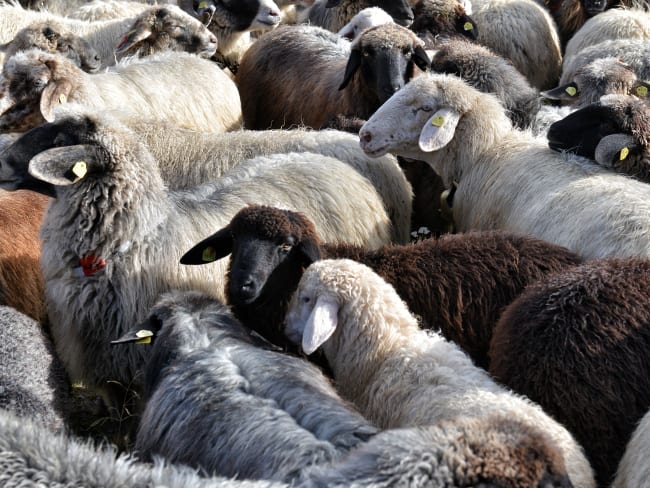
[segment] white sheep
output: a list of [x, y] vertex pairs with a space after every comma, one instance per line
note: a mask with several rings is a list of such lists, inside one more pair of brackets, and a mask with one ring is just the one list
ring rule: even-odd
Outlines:
[[505, 414], [545, 433], [560, 450], [573, 485], [577, 487], [595, 487], [593, 472], [581, 448], [568, 431], [544, 412], [539, 406], [499, 385], [482, 369], [474, 365], [469, 357], [453, 342], [449, 342], [439, 333], [421, 330], [416, 319], [391, 286], [365, 265], [349, 260], [323, 260], [310, 265], [305, 272], [289, 306], [285, 322], [287, 336], [309, 354], [321, 346], [332, 370], [340, 395], [354, 403], [369, 420], [383, 429], [425, 426], [462, 416], [483, 418], [496, 413]]
[[629, 441], [624, 454], [618, 466], [616, 476], [610, 488], [643, 488], [647, 487], [650, 480], [650, 466], [647, 462], [650, 451], [650, 411], [642, 418]]
[[[184, 191], [168, 191], [162, 181], [153, 158], [134, 133], [114, 119], [71, 106], [63, 109], [58, 120], [29, 131], [17, 143], [32, 150], [26, 157], [31, 175], [53, 189], [57, 197], [48, 208], [42, 230], [42, 263], [46, 286], [46, 298], [52, 333], [57, 351], [73, 381], [81, 381], [102, 393], [108, 405], [115, 406], [122, 385], [137, 389], [142, 380], [138, 376], [142, 363], [142, 352], [134, 351], [118, 356], [110, 349], [109, 341], [121, 335], [144, 316], [159, 294], [170, 289], [198, 289], [222, 298], [226, 263], [197, 267], [179, 265], [180, 256], [197, 242], [225, 225], [241, 207], [257, 202], [299, 209], [309, 215], [329, 239], [378, 247], [390, 241], [390, 223], [381, 199], [372, 185], [348, 165], [322, 155], [290, 154], [256, 158], [240, 165], [216, 182]], [[11, 146], [1, 154], [0, 160], [12, 157]]]
[[[94, 74], [86, 73], [61, 55], [51, 54], [38, 50], [28, 50], [17, 54], [7, 61], [4, 76], [0, 81], [0, 129], [7, 131], [23, 131], [47, 121], [53, 121], [53, 108], [68, 101], [103, 110], [121, 110], [138, 117], [172, 122], [182, 127], [218, 132], [240, 128], [242, 119], [239, 95], [236, 85], [215, 63], [187, 53], [169, 52], [121, 63], [106, 72]], [[206, 96], [206, 90], [211, 90], [210, 96]]]
[[136, 1], [97, 0], [94, 0], [74, 8], [68, 8], [65, 15], [69, 18], [82, 20], [90, 22], [119, 19], [127, 17], [134, 17], [151, 7], [147, 3]]
[[380, 156], [388, 152], [427, 162], [442, 178], [447, 186], [457, 180], [458, 187], [453, 200], [453, 217], [458, 231], [499, 229], [528, 234], [568, 248], [586, 258], [613, 256], [650, 256], [650, 186], [600, 167], [588, 159], [570, 154], [553, 152], [547, 145], [547, 141], [513, 129], [502, 107], [494, 96], [478, 92], [457, 78], [445, 75], [423, 75], [413, 80], [383, 105], [366, 123], [360, 132], [361, 147], [370, 156]]
[[375, 26], [394, 22], [392, 17], [382, 9], [378, 7], [368, 7], [359, 12], [344, 26], [338, 31], [338, 35], [352, 41], [358, 38], [362, 31]]

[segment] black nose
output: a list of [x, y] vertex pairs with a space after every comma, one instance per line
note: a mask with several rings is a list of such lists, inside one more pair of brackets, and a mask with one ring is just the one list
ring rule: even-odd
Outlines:
[[252, 279], [248, 279], [243, 282], [239, 288], [239, 294], [242, 299], [249, 299], [254, 297], [256, 292], [256, 287], [254, 282]]

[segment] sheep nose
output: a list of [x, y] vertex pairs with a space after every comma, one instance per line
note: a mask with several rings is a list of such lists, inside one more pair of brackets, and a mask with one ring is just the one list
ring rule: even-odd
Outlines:
[[242, 297], [247, 299], [253, 297], [255, 294], [255, 284], [253, 280], [251, 279], [247, 279], [240, 287], [239, 292]]
[[209, 43], [212, 44], [217, 44], [218, 42], [218, 41], [216, 37], [217, 36], [211, 35], [209, 37]]
[[372, 134], [368, 131], [362, 129], [359, 134], [360, 139], [363, 143], [367, 144], [371, 142], [373, 137], [372, 138]]
[[277, 10], [270, 8], [269, 7], [267, 14], [270, 17], [280, 17], [280, 12]]

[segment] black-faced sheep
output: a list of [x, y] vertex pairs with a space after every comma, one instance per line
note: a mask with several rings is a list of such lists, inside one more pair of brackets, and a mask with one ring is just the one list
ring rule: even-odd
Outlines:
[[414, 16], [414, 20], [409, 28], [424, 40], [427, 48], [431, 48], [438, 36], [447, 37], [463, 36], [475, 41], [478, 35], [478, 29], [476, 24], [466, 12], [463, 3], [459, 0], [418, 0], [413, 7]]
[[19, 51], [35, 48], [52, 53], [57, 52], [62, 53], [83, 70], [87, 72], [94, 72], [100, 69], [101, 63], [100, 57], [91, 45], [81, 37], [68, 31], [65, 27], [56, 22], [36, 22], [18, 31], [12, 40], [0, 46], [0, 55], [4, 56], [5, 61]]
[[490, 372], [498, 381], [538, 403], [573, 434], [583, 447], [594, 469], [599, 486], [608, 486], [634, 428], [650, 407], [650, 364], [647, 359], [650, 349], [650, 261], [637, 258], [611, 258], [606, 260], [594, 260], [543, 280], [527, 288], [503, 313], [495, 329], [490, 349], [491, 363]]
[[451, 235], [404, 246], [387, 246], [375, 251], [354, 246], [323, 244], [313, 224], [304, 214], [259, 205], [244, 208], [235, 215], [228, 225], [187, 252], [180, 261], [185, 264], [202, 264], [208, 248], [215, 260], [231, 254], [226, 285], [227, 300], [240, 320], [275, 344], [286, 346], [281, 327], [287, 305], [296, 288], [305, 268], [313, 262], [326, 257], [350, 258], [367, 265], [393, 285], [414, 314], [420, 317], [420, 327], [441, 331], [444, 337], [457, 343], [482, 367], [488, 366], [487, 354], [492, 330], [503, 307], [510, 303], [527, 285], [550, 273], [570, 267], [580, 261], [577, 256], [563, 248], [523, 236], [488, 232], [463, 235]]
[[[159, 294], [172, 289], [197, 289], [222, 297], [226, 266], [184, 267], [178, 264], [181, 254], [201, 239], [225, 225], [240, 208], [248, 203], [273, 204], [304, 210], [331, 239], [378, 247], [390, 241], [390, 224], [381, 199], [372, 185], [348, 165], [320, 155], [290, 154], [256, 158], [240, 164], [217, 182], [197, 187], [189, 191], [168, 191], [161, 178], [152, 155], [134, 133], [109, 116], [71, 106], [60, 108], [60, 119], [31, 130], [19, 139], [21, 157], [28, 157], [27, 148], [31, 148], [29, 173], [57, 194], [48, 208], [42, 230], [42, 265], [45, 278], [48, 315], [57, 351], [73, 381], [81, 380], [104, 395], [109, 405], [115, 405], [122, 385], [131, 385], [137, 390], [143, 357], [139, 350], [116, 356], [108, 343], [142, 319]], [[12, 145], [0, 155], [0, 167], [11, 155]]]
[[369, 156], [380, 156], [388, 152], [428, 162], [449, 188], [454, 181], [458, 182], [452, 209], [454, 222], [459, 232], [474, 230], [504, 230], [531, 235], [567, 248], [586, 258], [613, 256], [650, 256], [650, 186], [601, 167], [584, 157], [551, 151], [544, 140], [513, 128], [498, 100], [492, 95], [479, 92], [456, 77], [424, 74], [414, 79], [385, 103], [366, 123], [359, 133], [362, 148]]
[[562, 46], [565, 46], [574, 33], [578, 31], [585, 23], [590, 18], [601, 13], [609, 6], [616, 4], [619, 0], [544, 0], [544, 3], [548, 9], [557, 25]]
[[[212, 62], [187, 53], [169, 52], [119, 65], [104, 73], [90, 74], [84, 72], [63, 56], [46, 53], [38, 50], [29, 50], [17, 54], [8, 60], [0, 88], [0, 131], [23, 131], [53, 119], [53, 109], [60, 104], [75, 102], [91, 107], [104, 110], [122, 110], [136, 117], [173, 122], [183, 127], [219, 132], [241, 128], [241, 105], [237, 88], [233, 81]], [[210, 97], [205, 96], [206, 86], [213, 90]], [[179, 99], [177, 90], [183, 88], [183, 96]]]
[[310, 466], [333, 462], [377, 432], [352, 406], [341, 399], [330, 383], [315, 366], [301, 359], [285, 355], [238, 322], [226, 306], [199, 292], [173, 292], [162, 296], [151, 310], [148, 319], [118, 342], [141, 340], [142, 333], [148, 334], [152, 346], [138, 345], [115, 346], [151, 349], [146, 367], [145, 399], [146, 405], [138, 427], [135, 450], [142, 459], [148, 460], [157, 455], [174, 464], [186, 464], [210, 474], [243, 479], [264, 479], [291, 482], [298, 478], [302, 470]]
[[117, 453], [112, 447], [103, 446], [98, 448], [62, 433], [56, 434], [29, 418], [19, 418], [7, 411], [0, 410], [0, 485], [7, 487], [47, 486], [52, 488], [69, 487], [104, 488], [145, 487], [202, 488], [288, 488], [285, 484], [268, 481], [238, 481], [221, 478], [207, 478], [186, 467], [165, 465], [158, 459], [152, 465], [135, 462], [132, 456]]
[[250, 129], [284, 128], [303, 125], [318, 129], [335, 114], [351, 115], [366, 119], [387, 99], [413, 77], [416, 69], [426, 70], [430, 62], [423, 48], [423, 42], [412, 32], [395, 24], [384, 24], [364, 31], [352, 46], [335, 34], [313, 26], [282, 26], [260, 38], [245, 55], [237, 73], [236, 81], [240, 91], [245, 126]]
[[57, 358], [50, 338], [46, 336], [41, 324], [10, 307], [2, 305], [0, 309], [0, 409], [10, 410], [21, 417], [37, 420], [51, 430], [63, 430], [67, 404], [70, 392], [70, 385], [61, 361]]
[[650, 108], [646, 101], [630, 96], [612, 96], [604, 97], [598, 102], [580, 109], [552, 125], [547, 135], [551, 149], [574, 152], [592, 159], [602, 166], [633, 177], [645, 182], [650, 182]]
[[398, 486], [407, 486], [411, 488], [456, 487], [474, 486], [481, 487], [545, 487], [572, 488], [561, 454], [556, 447], [542, 432], [516, 419], [494, 414], [486, 418], [459, 417], [431, 426], [407, 429], [395, 429], [382, 432], [352, 452], [342, 461], [326, 467], [316, 467], [308, 470], [304, 476], [307, 481], [301, 487], [319, 487], [392, 488]]
[[391, 286], [365, 265], [348, 260], [321, 260], [308, 267], [290, 304], [286, 319], [286, 335], [309, 353], [321, 346], [332, 369], [339, 393], [356, 405], [365, 417], [382, 429], [433, 425], [441, 421], [466, 416], [484, 419], [495, 413], [519, 420], [533, 429], [543, 432], [559, 449], [574, 487], [595, 487], [592, 470], [580, 446], [566, 429], [543, 411], [541, 407], [497, 384], [483, 369], [476, 367], [457, 345], [444, 339], [439, 333], [419, 329], [417, 321]]
[[346, 24], [359, 12], [364, 9], [370, 7], [379, 7], [390, 15], [396, 23], [403, 26], [407, 26], [411, 24], [414, 18], [412, 10], [407, 0], [318, 0], [298, 18], [299, 22], [303, 22], [320, 27], [332, 32], [337, 32]]

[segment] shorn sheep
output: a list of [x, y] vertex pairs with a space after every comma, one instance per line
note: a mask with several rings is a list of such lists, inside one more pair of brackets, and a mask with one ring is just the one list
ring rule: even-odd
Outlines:
[[36, 22], [20, 30], [12, 40], [0, 46], [0, 62], [14, 55], [19, 51], [35, 48], [52, 53], [57, 52], [62, 53], [82, 69], [87, 72], [96, 72], [101, 67], [101, 60], [98, 54], [87, 41], [77, 35], [70, 32], [64, 27], [55, 22]]
[[0, 408], [9, 410], [22, 417], [37, 420], [52, 431], [63, 430], [68, 398], [70, 394], [70, 386], [63, 365], [54, 352], [54, 347], [41, 324], [12, 308], [2, 305], [0, 309]]
[[310, 466], [333, 462], [377, 432], [353, 407], [340, 398], [329, 381], [316, 367], [304, 360], [285, 355], [247, 329], [235, 319], [228, 307], [199, 292], [173, 292], [162, 296], [151, 310], [148, 319], [120, 341], [140, 341], [143, 333], [150, 334], [151, 346], [126, 344], [126, 347], [142, 347], [151, 349], [146, 367], [145, 408], [140, 421], [134, 448], [140, 458], [147, 460], [161, 455], [167, 462], [189, 465], [209, 474], [244, 479], [264, 479], [290, 482], [298, 479], [302, 470]]
[[377, 26], [363, 31], [351, 47], [337, 35], [313, 26], [291, 26], [281, 27], [261, 37], [248, 51], [242, 60], [236, 79], [240, 91], [245, 126], [250, 129], [284, 128], [303, 125], [317, 129], [333, 116], [338, 114], [356, 116], [365, 120], [387, 99], [414, 76], [416, 67], [425, 71], [431, 63], [423, 48], [424, 44], [409, 30], [392, 23]]
[[527, 234], [570, 249], [586, 259], [610, 256], [650, 256], [650, 186], [602, 168], [586, 158], [565, 153], [557, 153], [548, 148], [545, 140], [514, 129], [495, 96], [479, 92], [458, 78], [446, 75], [423, 75], [414, 79], [384, 104], [366, 123], [360, 131], [361, 146], [368, 155], [380, 156], [388, 152], [428, 162], [449, 187], [454, 180], [458, 182], [452, 208], [454, 221], [458, 231], [498, 229]]
[[556, 150], [570, 151], [593, 159], [602, 166], [633, 177], [650, 184], [650, 148], [649, 131], [650, 109], [645, 101], [632, 96], [610, 95], [603, 98], [598, 102], [580, 109], [552, 125], [547, 135], [550, 147]]
[[646, 461], [650, 452], [650, 413], [646, 413], [639, 423], [635, 430], [626, 447], [625, 452], [618, 466], [616, 476], [612, 484], [612, 488], [633, 488], [646, 486], [650, 477], [650, 467]]
[[440, 334], [420, 329], [416, 320], [392, 287], [365, 265], [348, 260], [321, 260], [307, 268], [291, 301], [286, 318], [286, 334], [309, 354], [321, 347], [332, 369], [339, 393], [358, 407], [361, 413], [381, 429], [424, 426], [463, 416], [485, 418], [494, 413], [518, 419], [523, 423], [544, 433], [559, 449], [574, 487], [595, 487], [592, 471], [582, 449], [565, 428], [546, 414], [539, 406], [499, 385], [483, 369], [476, 367], [457, 345], [444, 339]]
[[577, 256], [563, 248], [527, 237], [491, 232], [445, 236], [438, 239], [428, 239], [412, 245], [384, 247], [376, 251], [348, 245], [328, 245], [322, 243], [313, 224], [303, 213], [256, 205], [241, 209], [225, 227], [187, 252], [180, 261], [185, 264], [203, 264], [207, 248], [218, 259], [231, 254], [228, 270], [226, 288], [227, 300], [240, 320], [275, 344], [285, 346], [281, 327], [289, 300], [296, 288], [304, 269], [313, 262], [326, 257], [348, 258], [366, 264], [391, 284], [413, 313], [419, 317], [423, 328], [439, 330], [446, 339], [455, 341], [479, 366], [488, 367], [487, 353], [493, 328], [503, 307], [510, 303], [527, 285], [550, 273], [564, 269], [580, 262]]
[[32, 419], [17, 417], [10, 412], [0, 409], [0, 485], [7, 487], [20, 486], [35, 486], [64, 487], [81, 486], [89, 488], [155, 487], [196, 488], [282, 488], [288, 485], [266, 481], [239, 481], [222, 478], [206, 478], [187, 467], [166, 465], [157, 459], [152, 465], [135, 462], [135, 458], [119, 453], [107, 446], [95, 447], [88, 443], [74, 439], [63, 433], [53, 433]]
[[304, 486], [390, 488], [397, 486], [416, 488], [474, 486], [481, 487], [549, 487], [568, 488], [572, 486], [567, 474], [561, 454], [542, 432], [519, 420], [498, 415], [485, 418], [459, 417], [430, 426], [405, 429], [395, 429], [382, 432], [352, 452], [342, 461], [329, 466], [312, 468], [306, 471]]
[[594, 469], [599, 486], [608, 486], [635, 426], [650, 407], [650, 365], [646, 359], [650, 348], [650, 261], [639, 258], [611, 258], [604, 260], [594, 260], [542, 280], [526, 289], [503, 313], [495, 329], [490, 351], [491, 360], [490, 372], [498, 381], [538, 403], [551, 415], [565, 426], [583, 446]]
[[[390, 222], [384, 211], [381, 199], [372, 185], [349, 166], [321, 155], [293, 154], [253, 159], [240, 165], [216, 182], [185, 191], [167, 191], [150, 153], [133, 132], [106, 114], [102, 116], [77, 107], [61, 107], [60, 117], [53, 123], [40, 126], [22, 136], [22, 155], [26, 145], [33, 145], [33, 156], [29, 162], [29, 173], [57, 195], [48, 208], [42, 230], [42, 263], [45, 279], [48, 314], [57, 351], [73, 381], [82, 381], [102, 394], [109, 405], [114, 405], [121, 385], [138, 388], [143, 357], [141, 350], [126, 351], [124, 355], [116, 355], [109, 343], [143, 318], [160, 293], [173, 289], [196, 289], [222, 297], [226, 266], [182, 267], [178, 264], [182, 252], [213, 231], [224, 226], [239, 209], [249, 203], [276, 204], [305, 211], [329, 239], [378, 247], [390, 241]], [[11, 154], [10, 146], [0, 156], [0, 167]]]
[[[64, 57], [37, 50], [30, 50], [17, 54], [8, 60], [0, 88], [0, 131], [23, 131], [53, 119], [53, 109], [60, 104], [74, 102], [102, 110], [121, 110], [138, 117], [172, 122], [182, 127], [219, 132], [241, 128], [241, 104], [237, 88], [233, 81], [212, 62], [186, 53], [165, 53], [119, 65], [105, 73], [87, 74]], [[176, 90], [183, 87], [183, 95], [179, 99]], [[207, 86], [211, 91], [210, 97], [204, 96]]]
[[353, 16], [362, 10], [369, 7], [378, 7], [387, 12], [398, 25], [407, 26], [412, 23], [414, 17], [413, 12], [407, 0], [318, 0], [298, 18], [299, 22], [304, 22], [313, 25], [321, 27], [332, 32], [337, 32], [346, 24], [351, 20]]

